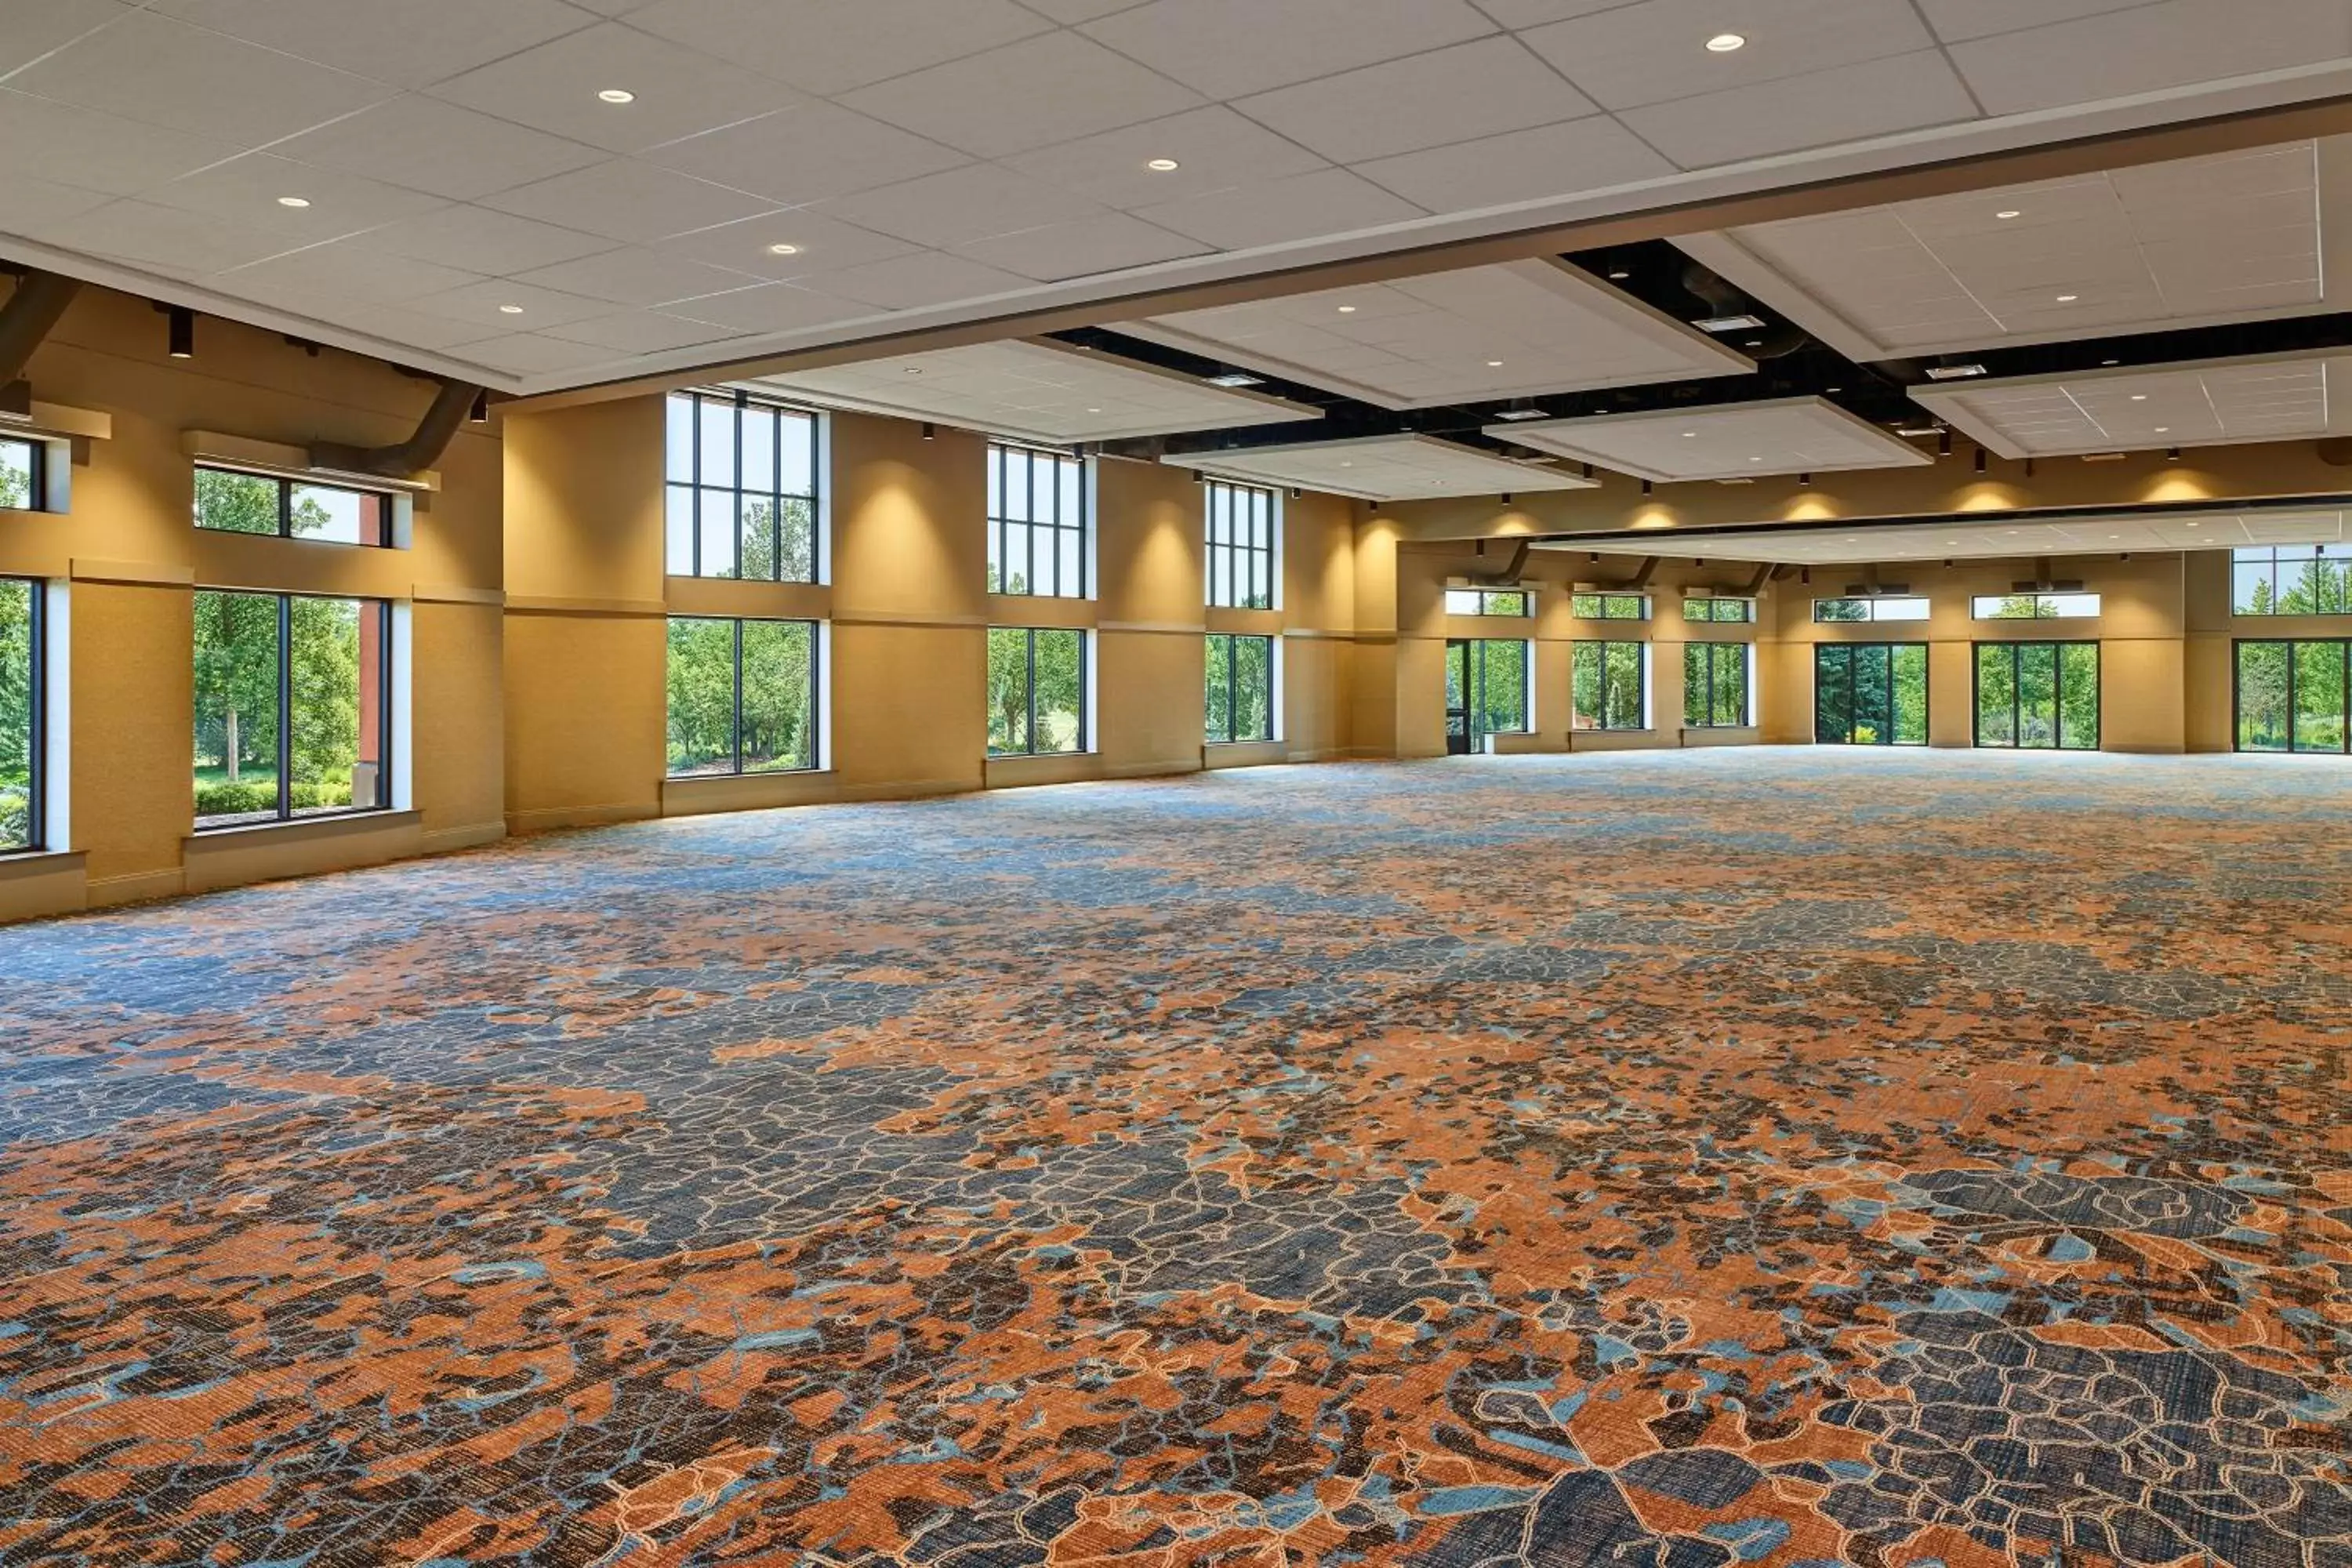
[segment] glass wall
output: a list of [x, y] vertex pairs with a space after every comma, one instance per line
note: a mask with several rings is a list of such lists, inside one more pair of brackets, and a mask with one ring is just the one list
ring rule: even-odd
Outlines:
[[1522, 639], [1457, 639], [1447, 644], [1445, 669], [1449, 752], [1474, 752], [1486, 735], [1528, 732], [1531, 729], [1531, 643]]
[[1647, 687], [1649, 644], [1634, 641], [1576, 642], [1571, 649], [1572, 728], [1580, 731], [1641, 731], [1648, 728]]
[[1927, 745], [1928, 738], [1927, 646], [1924, 644], [1843, 643], [1821, 645], [1816, 647], [1815, 692], [1816, 740], [1822, 744]]
[[2243, 640], [2235, 645], [2236, 749], [2251, 752], [2346, 752], [2352, 731], [2352, 711], [2348, 711], [2347, 651], [2352, 644], [2340, 640]]
[[389, 805], [390, 610], [382, 601], [204, 590], [194, 595], [194, 772], [196, 827], [202, 830], [380, 808]]
[[1746, 728], [1753, 724], [1750, 690], [1751, 645], [1742, 642], [1696, 642], [1685, 644], [1685, 724], [1690, 728]]
[[1974, 681], [1975, 743], [1980, 747], [2021, 749], [2097, 750], [2100, 742], [2100, 650], [2095, 642], [1990, 642], [1976, 644]]
[[672, 616], [667, 637], [667, 773], [677, 778], [805, 771], [818, 768], [820, 697], [818, 626], [808, 621]]
[[1078, 753], [1087, 750], [1086, 717], [1087, 633], [1076, 629], [990, 628], [988, 635], [988, 752], [992, 756]]
[[1271, 637], [1212, 634], [1206, 637], [1204, 735], [1209, 743], [1266, 742], [1276, 739], [1274, 715], [1275, 641]]
[[1930, 600], [1918, 596], [1822, 598], [1813, 601], [1812, 620], [1821, 623], [1914, 622], [1928, 620], [1930, 614]]

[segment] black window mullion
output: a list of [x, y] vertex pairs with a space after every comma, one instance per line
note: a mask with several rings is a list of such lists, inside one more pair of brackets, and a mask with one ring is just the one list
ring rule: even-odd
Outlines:
[[292, 704], [290, 668], [290, 595], [277, 595], [278, 721], [276, 740], [277, 758], [277, 816], [281, 821], [291, 816], [290, 795]]
[[739, 618], [732, 622], [733, 637], [733, 681], [732, 731], [733, 771], [739, 776], [744, 770], [743, 721], [743, 644], [744, 622]]
[[[46, 657], [46, 584], [31, 580], [26, 588], [28, 595], [28, 634], [31, 639], [29, 669], [31, 732], [28, 737], [27, 756], [30, 766], [27, 850], [46, 847], [47, 769]], [[33, 459], [34, 501], [41, 500], [40, 455]], [[42, 450], [37, 443], [33, 449], [38, 455]]]
[[772, 480], [770, 528], [772, 539], [772, 580], [783, 582], [783, 539], [784, 528], [782, 489], [783, 426], [781, 415], [774, 409], [762, 407], [761, 416], [771, 423]]
[[1026, 747], [1028, 754], [1038, 754], [1037, 708], [1035, 687], [1036, 656], [1035, 640], [1037, 633], [1034, 628], [1024, 632], [1024, 646], [1026, 660], [1026, 700], [1027, 708]]
[[689, 396], [691, 411], [689, 432], [691, 453], [688, 515], [691, 546], [690, 557], [693, 574], [698, 577], [705, 575], [702, 560], [702, 438], [700, 429], [707, 399], [698, 394]]

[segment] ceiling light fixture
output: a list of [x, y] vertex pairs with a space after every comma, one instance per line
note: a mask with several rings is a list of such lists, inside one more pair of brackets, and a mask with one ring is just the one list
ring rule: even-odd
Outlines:
[[1735, 52], [1745, 47], [1748, 40], [1744, 36], [1737, 33], [1726, 32], [1715, 36], [1706, 40], [1706, 47], [1709, 52], [1723, 54]]
[[476, 424], [487, 423], [488, 418], [488, 405], [487, 390], [477, 392], [467, 416], [468, 422]]
[[613, 88], [600, 90], [597, 96], [604, 102], [614, 105], [625, 105], [634, 101], [635, 95], [631, 91], [622, 89]]
[[1342, 305], [1338, 308], [1338, 312], [1343, 314], [1356, 313], [1359, 307], [1352, 305]]
[[1496, 416], [1499, 422], [1517, 422], [1545, 418], [1549, 416], [1544, 410], [1534, 408], [1507, 410]]
[[1238, 389], [1263, 384], [1263, 379], [1244, 372], [1234, 371], [1222, 374], [1205, 378], [1206, 384], [1225, 388]]
[[1766, 324], [1763, 320], [1751, 314], [1736, 314], [1697, 320], [1691, 324], [1706, 332], [1717, 334], [1762, 329]]
[[187, 308], [174, 306], [167, 309], [167, 352], [170, 358], [186, 360], [194, 358], [194, 312]]
[[935, 424], [926, 421], [921, 427], [921, 438], [927, 442], [935, 441], [937, 437], [937, 431]]
[[2012, 220], [2021, 216], [2021, 212], [2017, 209], [2002, 209], [1994, 214], [1997, 219], [2004, 221]]
[[1505, 362], [1498, 360], [1491, 360], [1487, 362], [1487, 368], [1502, 368]]
[[1630, 279], [1632, 273], [1627, 270], [1620, 269], [1611, 271], [1608, 275], [1611, 280], [1622, 281]]
[[1928, 378], [1937, 381], [1946, 381], [1986, 376], [1989, 373], [1987, 367], [1981, 363], [1972, 363], [1958, 365], [1931, 366], [1927, 372]]
[[312, 205], [308, 198], [297, 195], [283, 195], [276, 199], [278, 205], [285, 207], [295, 209], [308, 208]]
[[2148, 401], [2148, 395], [2132, 395], [2130, 400], [2136, 403]]
[[788, 257], [800, 254], [802, 247], [795, 244], [785, 242], [779, 242], [769, 246], [767, 249], [771, 254], [781, 257]]
[[1177, 171], [1181, 166], [1179, 161], [1173, 158], [1161, 157], [1150, 160], [1146, 166], [1150, 171], [1163, 173]]
[[2063, 304], [2075, 302], [2080, 299], [2080, 295], [2069, 293], [2056, 296], [2056, 302]]
[[519, 315], [524, 312], [524, 308], [519, 304], [508, 303], [498, 306], [500, 313], [510, 315]]
[[2178, 446], [2169, 447], [2167, 454], [2168, 462], [2179, 463], [2181, 459], [2181, 448]]

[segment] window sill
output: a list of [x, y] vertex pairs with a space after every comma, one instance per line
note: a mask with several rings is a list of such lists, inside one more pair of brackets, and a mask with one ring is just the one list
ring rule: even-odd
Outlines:
[[35, 848], [0, 852], [0, 883], [82, 870], [86, 862], [85, 852], [50, 850]]
[[1213, 751], [1234, 748], [1257, 748], [1284, 744], [1283, 737], [1277, 737], [1225, 742], [1209, 741], [1203, 742], [1206, 748]]
[[422, 820], [420, 811], [380, 809], [195, 830], [184, 840], [189, 854], [200, 854], [215, 846], [223, 849], [248, 848], [258, 843], [291, 844], [348, 837], [368, 832], [419, 827]]
[[821, 768], [797, 769], [721, 773], [702, 773], [684, 775], [666, 775], [663, 783], [665, 789], [701, 785], [740, 785], [765, 781], [803, 781], [830, 779], [835, 770]]

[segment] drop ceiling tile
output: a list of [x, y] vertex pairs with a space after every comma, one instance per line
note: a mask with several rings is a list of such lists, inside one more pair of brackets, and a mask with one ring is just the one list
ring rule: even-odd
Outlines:
[[2000, 115], [2058, 108], [2352, 56], [2352, 8], [2336, 0], [2267, 0], [2254, 15], [2239, 0], [2168, 0], [1955, 44], [1949, 54], [1988, 112]]
[[1916, 447], [1819, 397], [1801, 397], [1680, 410], [1663, 410], [1489, 426], [1486, 435], [1656, 482], [1683, 482], [1927, 465], [1935, 459]]
[[210, 282], [242, 297], [267, 301], [278, 290], [320, 299], [332, 298], [391, 305], [484, 281], [479, 274], [397, 255], [373, 244], [372, 236], [357, 236], [285, 253], [215, 275]]
[[2352, 435], [2352, 354], [2316, 352], [2208, 361], [2151, 368], [2122, 367], [2042, 376], [2004, 378], [1913, 388], [1912, 400], [2003, 457], [2026, 458]]
[[516, 281], [615, 303], [648, 307], [750, 286], [751, 276], [645, 247], [627, 247], [517, 274]]
[[1083, 26], [1081, 30], [1137, 61], [1213, 98], [1228, 100], [1482, 37], [1496, 30], [1491, 21], [1462, 0], [1154, 0]]
[[993, 164], [975, 164], [828, 203], [824, 213], [855, 225], [929, 247], [961, 246], [994, 236], [1102, 215], [1101, 206], [1067, 191]]
[[[529, 331], [613, 314], [611, 303], [504, 279], [493, 279], [409, 300], [408, 308], [421, 312], [478, 324], [494, 331], [528, 335]], [[502, 308], [510, 304], [521, 307], [519, 313], [509, 314]]]
[[134, 195], [240, 151], [237, 145], [0, 89], [0, 166], [30, 176], [117, 195]]
[[184, 276], [213, 272], [255, 261], [283, 247], [271, 239], [257, 236], [248, 226], [217, 217], [125, 198], [61, 220], [41, 223], [37, 238], [91, 255]]
[[425, 192], [465, 202], [601, 162], [604, 152], [422, 95], [406, 94], [274, 145], [272, 152], [307, 163]]
[[812, 103], [753, 119], [654, 149], [644, 155], [648, 162], [793, 205], [846, 195], [934, 174], [971, 162], [967, 156], [883, 122], [829, 103]]
[[1234, 105], [1240, 111], [1330, 160], [1350, 163], [1577, 118], [1593, 111], [1591, 101], [1513, 37], [1495, 36], [1246, 98]]
[[957, 247], [958, 253], [1041, 282], [1124, 269], [1205, 253], [1207, 247], [1124, 214], [1111, 213], [987, 238]]
[[[1157, 205], [1328, 168], [1323, 159], [1225, 107], [1210, 106], [1013, 156], [1003, 161], [1013, 170], [1094, 201], [1126, 209]], [[1181, 166], [1175, 171], [1154, 171], [1149, 165], [1155, 159], [1174, 159]]]
[[[801, 102], [801, 95], [775, 81], [616, 23], [604, 22], [442, 82], [430, 89], [432, 96], [613, 153], [634, 153]], [[610, 88], [634, 92], [635, 101], [615, 106], [600, 100], [599, 93]]]
[[612, 249], [614, 243], [608, 239], [478, 206], [455, 205], [425, 216], [376, 230], [364, 237], [370, 244], [392, 253], [497, 276], [509, 275]]
[[593, 365], [609, 363], [619, 357], [613, 351], [533, 333], [519, 333], [485, 340], [466, 346], [458, 357], [509, 374], [524, 375], [580, 371]]
[[1628, 0], [1474, 0], [1480, 9], [1502, 26], [1517, 30], [1525, 30], [1553, 22], [1591, 15], [1625, 4]]
[[1239, 250], [1336, 234], [1377, 228], [1425, 216], [1421, 208], [1346, 170], [1324, 170], [1142, 208], [1135, 216], [1223, 250]]
[[[235, 158], [153, 188], [143, 198], [152, 203], [219, 216], [250, 226], [257, 235], [275, 238], [280, 249], [308, 245], [390, 223], [421, 217], [447, 205], [440, 198], [363, 178], [310, 166], [268, 153], [254, 153]], [[297, 209], [279, 205], [279, 196], [294, 196], [311, 205]]]
[[1677, 173], [1674, 164], [1609, 116], [1597, 116], [1357, 164], [1355, 173], [1431, 211], [1461, 211], [1559, 197], [1574, 193], [1666, 177]]
[[14, 232], [34, 236], [97, 211], [114, 198], [103, 193], [59, 184], [16, 169], [0, 168], [0, 223]]
[[982, 52], [1048, 30], [1047, 21], [1009, 0], [657, 0], [630, 13], [629, 25], [740, 64], [817, 96], [833, 97], [872, 83]]
[[290, 58], [141, 10], [93, 33], [9, 78], [8, 87], [57, 100], [248, 146], [272, 142], [392, 97], [392, 89], [365, 79]]
[[877, 313], [872, 305], [829, 296], [792, 284], [773, 283], [704, 297], [680, 304], [667, 313], [745, 332], [771, 333], [800, 331], [869, 318]]
[[1217, 477], [1278, 488], [1297, 487], [1360, 499], [1388, 500], [1591, 489], [1598, 483], [1547, 464], [1520, 462], [1478, 447], [1412, 433], [1359, 438], [1165, 455], [1162, 462]]
[[1064, 444], [1319, 419], [1317, 409], [1247, 392], [1213, 387], [1192, 377], [1048, 340], [1011, 340], [759, 379], [749, 384], [822, 405], [932, 421], [1023, 439]]
[[866, 266], [812, 275], [804, 282], [813, 289], [892, 310], [926, 308], [961, 300], [979, 300], [1024, 289], [1033, 285], [1017, 275], [943, 252], [923, 251]]
[[271, 302], [319, 321], [373, 337], [393, 347], [443, 352], [497, 334], [476, 324], [425, 314], [398, 306], [356, 303], [334, 295], [308, 300], [297, 295], [281, 299], [273, 290]]
[[129, 15], [136, 6], [129, 0], [11, 0], [7, 12], [7, 28], [0, 33], [0, 78]]
[[1028, 8], [1063, 26], [1076, 26], [1140, 4], [1143, 0], [1020, 0]]
[[634, 160], [617, 159], [485, 198], [483, 205], [500, 211], [633, 243], [644, 243], [752, 216], [772, 207], [766, 200]]
[[549, 328], [543, 335], [562, 341], [590, 345], [619, 354], [652, 354], [720, 341], [738, 334], [730, 328], [643, 310]]
[[[1720, 0], [1647, 0], [1532, 29], [1524, 35], [1527, 43], [1605, 108], [1618, 110], [1736, 91], [1765, 83], [1934, 47], [1935, 42], [1908, 0], [1787, 0], [1733, 26]], [[1706, 39], [1727, 29], [1747, 32], [1748, 45], [1735, 52], [1717, 53], [1705, 48]]]
[[2147, 4], [2153, 0], [1920, 0], [1922, 12], [1939, 37], [1949, 43], [2115, 12]]
[[152, 0], [152, 9], [253, 44], [415, 90], [593, 24], [593, 17], [557, 0], [399, 0], [395, 5], [378, 0]]
[[1619, 116], [1631, 130], [1675, 163], [1688, 169], [1736, 163], [1751, 158], [1976, 119], [1977, 109], [1942, 54], [1933, 48], [1811, 74], [1736, 88], [1688, 100], [1652, 104], [1624, 111]]
[[1168, 315], [1119, 325], [1118, 330], [1223, 362], [1244, 365], [1396, 409], [1749, 373], [1754, 363], [1684, 324], [1563, 263], [1533, 260], [1463, 269], [1346, 289], [1326, 290]]
[[[680, 235], [658, 243], [656, 250], [772, 280], [787, 280], [824, 270], [836, 270], [902, 256], [921, 248], [908, 242], [845, 223], [814, 208], [790, 209]], [[779, 256], [771, 249], [778, 244], [796, 247], [794, 254]]]
[[1201, 102], [1196, 93], [1072, 32], [1056, 31], [859, 89], [842, 100], [847, 106], [978, 157], [998, 158], [1180, 112]]

